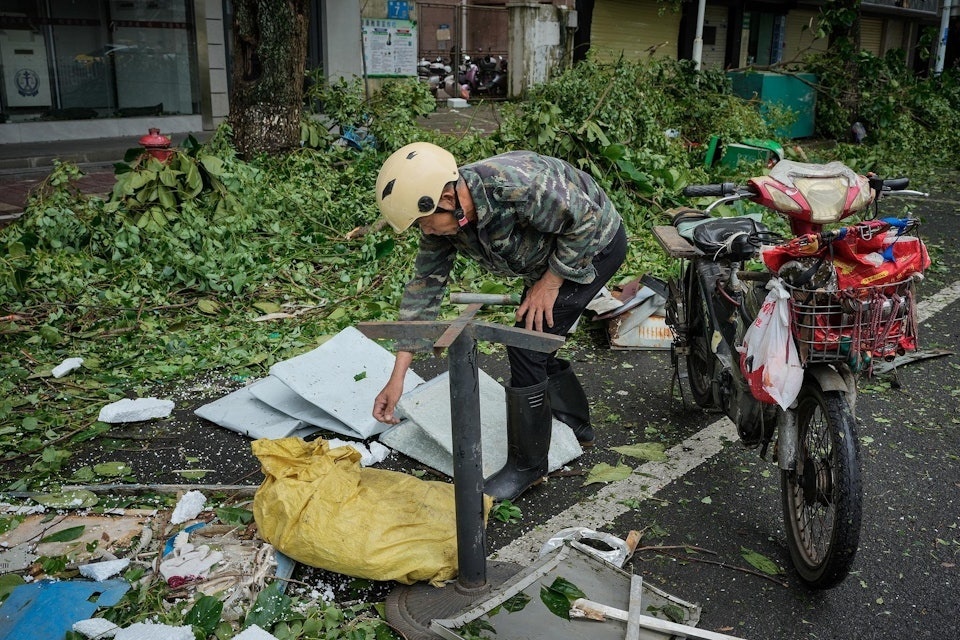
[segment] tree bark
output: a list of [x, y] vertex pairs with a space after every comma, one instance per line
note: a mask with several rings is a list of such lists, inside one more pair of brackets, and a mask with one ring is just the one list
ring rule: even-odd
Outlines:
[[277, 155], [299, 146], [309, 18], [309, 0], [234, 0], [232, 88], [228, 121], [233, 130], [234, 143], [240, 157], [248, 159], [260, 153]]

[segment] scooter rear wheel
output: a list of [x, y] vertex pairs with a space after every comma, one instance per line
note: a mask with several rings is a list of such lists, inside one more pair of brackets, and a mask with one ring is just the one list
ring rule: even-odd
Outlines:
[[816, 382], [807, 378], [797, 399], [798, 447], [797, 471], [781, 471], [781, 492], [787, 542], [792, 561], [802, 581], [813, 589], [828, 589], [840, 583], [850, 571], [858, 548], [862, 510], [862, 491], [859, 444], [855, 420], [844, 395], [837, 391], [822, 391]]
[[710, 348], [709, 310], [695, 269], [692, 264], [685, 275], [686, 285], [685, 303], [688, 352], [686, 356], [686, 366], [689, 384], [694, 401], [701, 407], [708, 408], [713, 406], [713, 393], [712, 388], [714, 373], [715, 357]]

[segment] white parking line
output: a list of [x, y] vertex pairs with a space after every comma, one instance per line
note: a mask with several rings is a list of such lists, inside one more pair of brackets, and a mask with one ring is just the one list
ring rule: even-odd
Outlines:
[[[636, 468], [628, 478], [608, 484], [595, 494], [560, 513], [492, 554], [490, 559], [528, 566], [536, 559], [543, 544], [558, 531], [572, 527], [583, 527], [600, 530], [631, 509], [625, 502], [645, 500], [721, 451], [725, 443], [738, 440], [735, 425], [726, 417], [711, 424], [666, 452], [668, 460], [664, 462], [648, 462]], [[918, 320], [923, 323], [960, 297], [960, 280], [917, 303]]]

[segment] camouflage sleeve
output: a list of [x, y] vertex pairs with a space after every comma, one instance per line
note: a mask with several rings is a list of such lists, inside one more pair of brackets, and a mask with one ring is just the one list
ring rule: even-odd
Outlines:
[[596, 247], [596, 239], [606, 234], [604, 227], [614, 220], [619, 224], [619, 218], [604, 194], [593, 194], [605, 202], [603, 206], [598, 205], [593, 197], [580, 186], [568, 178], [564, 181], [539, 181], [531, 186], [533, 190], [527, 202], [527, 215], [529, 224], [541, 231], [556, 235], [555, 251], [549, 257], [548, 262], [550, 270], [568, 280], [579, 283], [591, 283], [597, 274], [591, 260], [602, 247]]
[[[399, 316], [400, 321], [421, 320], [434, 320], [438, 315], [441, 302], [456, 255], [456, 249], [447, 241], [442, 238], [422, 234], [418, 254], [416, 259], [414, 276], [405, 286], [400, 305]], [[432, 344], [427, 341], [417, 340], [397, 340], [397, 350], [414, 351], [432, 348]]]

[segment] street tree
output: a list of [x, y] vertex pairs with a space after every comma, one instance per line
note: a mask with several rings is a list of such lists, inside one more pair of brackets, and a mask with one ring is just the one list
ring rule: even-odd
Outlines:
[[820, 26], [821, 32], [828, 37], [830, 52], [842, 61], [843, 73], [846, 79], [845, 89], [839, 97], [840, 102], [851, 117], [850, 124], [859, 119], [860, 93], [859, 62], [861, 23], [861, 0], [826, 0], [821, 7]]
[[228, 121], [233, 130], [234, 143], [240, 156], [246, 160], [259, 153], [276, 155], [299, 146], [309, 19], [309, 0], [234, 0], [233, 39], [233, 70]]

